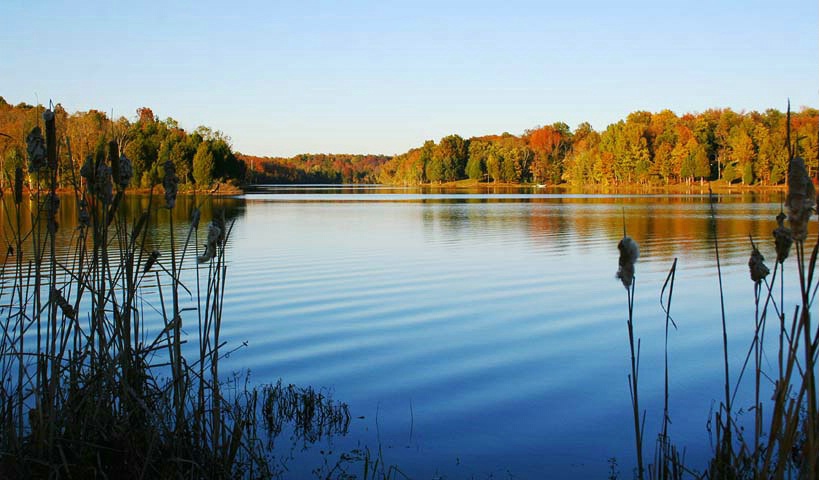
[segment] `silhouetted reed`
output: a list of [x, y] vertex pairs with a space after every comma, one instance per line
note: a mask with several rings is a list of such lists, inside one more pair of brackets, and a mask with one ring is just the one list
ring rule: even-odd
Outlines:
[[[306, 432], [345, 433], [350, 420], [347, 408], [309, 390], [293, 398], [274, 388], [254, 389], [236, 379], [225, 381], [219, 371], [219, 360], [229, 353], [220, 337], [227, 270], [225, 247], [233, 225], [219, 213], [210, 222], [204, 252], [198, 243], [199, 209], [193, 206], [188, 234], [181, 248], [175, 242], [173, 221], [178, 180], [171, 166], [165, 165], [165, 202], [160, 207], [152, 194], [145, 209], [130, 216], [123, 207], [125, 191], [133, 175], [132, 165], [111, 140], [105, 152], [88, 157], [79, 172], [61, 171], [61, 176], [73, 179], [73, 197], [56, 195], [57, 176], [59, 165], [73, 165], [69, 141], [58, 141], [52, 111], [45, 110], [45, 138], [39, 125], [27, 136], [28, 182], [20, 167], [14, 173], [12, 202], [4, 201], [8, 249], [0, 267], [0, 473], [0, 478], [268, 478], [276, 476], [257, 417], [264, 407], [287, 397], [294, 410], [278, 416], [278, 422], [295, 422]], [[152, 247], [147, 234], [161, 208], [170, 211], [168, 247]], [[77, 202], [78, 225], [58, 224], [59, 200]], [[70, 249], [61, 253], [56, 246], [57, 231], [70, 230]], [[183, 282], [182, 273], [194, 264], [195, 293]], [[184, 292], [193, 305], [183, 308], [179, 292]], [[183, 327], [199, 334], [183, 336]], [[27, 182], [30, 208], [24, 199]]]

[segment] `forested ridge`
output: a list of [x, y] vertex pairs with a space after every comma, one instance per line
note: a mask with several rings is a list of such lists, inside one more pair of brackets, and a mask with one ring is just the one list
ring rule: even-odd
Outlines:
[[[736, 112], [730, 109], [714, 109], [679, 116], [668, 109], [655, 113], [640, 110], [598, 132], [588, 123], [582, 123], [573, 130], [563, 121], [533, 128], [518, 135], [507, 133], [468, 138], [453, 134], [394, 156], [362, 154], [305, 153], [290, 157], [251, 156], [234, 151], [227, 135], [203, 126], [187, 133], [172, 117], [161, 121], [149, 107], [139, 108], [132, 120], [122, 117], [115, 120], [97, 109], [69, 114], [59, 104], [54, 107], [62, 137], [70, 139], [75, 169], [89, 156], [102, 155], [107, 141], [116, 139], [120, 149], [133, 163], [137, 185], [146, 188], [158, 183], [166, 160], [174, 163], [182, 186], [206, 188], [215, 182], [254, 183], [378, 183], [408, 185], [450, 182], [469, 178], [485, 182], [591, 185], [670, 185], [702, 180], [716, 180], [743, 185], [775, 185], [785, 183], [787, 167], [787, 113], [771, 108], [763, 112]], [[25, 164], [25, 136], [38, 122], [40, 108], [23, 103], [13, 106], [0, 97], [0, 182], [6, 182], [16, 166]], [[804, 158], [811, 177], [817, 173], [819, 110], [805, 107], [791, 114], [791, 139], [796, 155]], [[62, 154], [59, 179], [62, 185], [68, 181], [68, 155]]]
[[239, 158], [248, 165], [248, 181], [255, 183], [282, 183], [286, 184], [307, 183], [329, 184], [344, 183], [375, 183], [379, 181], [379, 174], [381, 166], [393, 157], [383, 155], [337, 154], [301, 154], [291, 157], [263, 157], [239, 154]]
[[[702, 180], [717, 180], [748, 185], [775, 185], [785, 182], [788, 161], [786, 114], [774, 109], [758, 112], [737, 113], [729, 109], [713, 109], [700, 113], [679, 116], [667, 109], [656, 113], [636, 111], [598, 133], [587, 123], [582, 123], [572, 131], [567, 124], [560, 122], [528, 130], [518, 137], [509, 133], [465, 139], [457, 135], [446, 136], [437, 143], [430, 141], [394, 158], [381, 167], [378, 177], [382, 183], [413, 184], [447, 182], [468, 178], [492, 182], [592, 185], [666, 185]], [[810, 175], [814, 176], [817, 170], [819, 111], [812, 108], [803, 108], [791, 116], [792, 141], [797, 155], [805, 159]]]
[[[192, 132], [187, 132], [172, 118], [161, 120], [147, 107], [137, 109], [133, 121], [123, 116], [113, 120], [106, 113], [93, 109], [82, 112], [69, 113], [58, 103], [52, 109], [56, 117], [57, 133], [61, 140], [57, 180], [61, 188], [70, 187], [73, 178], [80, 178], [77, 173], [87, 158], [104, 158], [108, 141], [116, 140], [120, 151], [131, 160], [134, 172], [134, 187], [148, 188], [160, 183], [164, 173], [164, 165], [169, 160], [173, 162], [182, 188], [189, 187], [208, 188], [215, 182], [244, 182], [247, 167], [233, 152], [228, 136], [207, 127], [199, 127]], [[26, 168], [26, 135], [39, 124], [44, 107], [20, 103], [13, 106], [0, 96], [0, 185], [7, 184], [17, 166]], [[70, 159], [68, 153], [69, 143], [71, 151]]]

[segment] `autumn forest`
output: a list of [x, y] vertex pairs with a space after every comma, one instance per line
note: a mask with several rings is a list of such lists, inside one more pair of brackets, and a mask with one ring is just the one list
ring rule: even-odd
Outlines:
[[[117, 140], [120, 150], [132, 161], [139, 186], [147, 188], [160, 182], [163, 166], [169, 159], [175, 164], [182, 186], [208, 188], [215, 182], [248, 183], [381, 183], [407, 185], [450, 182], [468, 178], [485, 182], [591, 185], [668, 185], [703, 180], [715, 180], [744, 185], [782, 185], [787, 171], [786, 114], [774, 109], [758, 112], [736, 112], [729, 109], [715, 109], [680, 116], [666, 109], [657, 113], [638, 111], [598, 132], [589, 123], [582, 123], [573, 130], [562, 121], [533, 128], [518, 135], [507, 133], [467, 138], [455, 134], [442, 137], [437, 143], [431, 140], [398, 156], [350, 154], [300, 154], [290, 158], [250, 156], [234, 151], [229, 136], [204, 126], [187, 133], [172, 117], [161, 121], [150, 108], [139, 108], [132, 120], [122, 117], [115, 119], [98, 110], [68, 113], [59, 104], [54, 107], [62, 137], [70, 138], [74, 168], [90, 156], [104, 155], [106, 141]], [[17, 166], [24, 166], [26, 133], [37, 124], [40, 108], [23, 103], [11, 105], [0, 96], [0, 157], [3, 183]], [[805, 159], [811, 176], [816, 173], [819, 150], [816, 133], [819, 128], [819, 109], [803, 108], [791, 115], [792, 138], [797, 154]], [[71, 169], [65, 154], [59, 178], [66, 187]]]

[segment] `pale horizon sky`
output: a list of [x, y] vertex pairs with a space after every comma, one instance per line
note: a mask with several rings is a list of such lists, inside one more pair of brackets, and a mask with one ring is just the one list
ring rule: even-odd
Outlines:
[[59, 102], [70, 112], [96, 109], [135, 119], [137, 107], [148, 106], [162, 119], [172, 117], [190, 131], [202, 124], [229, 135], [235, 149], [246, 154], [284, 156], [310, 152], [396, 154], [455, 132], [464, 137], [509, 132], [518, 135], [528, 128], [563, 121], [573, 128], [585, 120], [600, 131], [634, 111], [671, 109], [678, 114], [729, 107], [739, 111], [785, 109], [788, 97], [794, 107], [819, 107], [819, 1], [696, 1], [684, 2], [638, 1], [535, 2], [429, 1], [399, 2], [260, 1], [256, 2], [73, 2], [5, 0], [0, 5], [0, 95], [11, 103]]

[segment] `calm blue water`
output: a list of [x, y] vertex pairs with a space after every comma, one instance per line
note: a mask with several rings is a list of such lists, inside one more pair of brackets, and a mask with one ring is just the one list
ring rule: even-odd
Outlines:
[[[234, 345], [249, 342], [222, 365], [239, 370], [251, 369], [253, 382], [283, 382], [328, 388], [339, 401], [348, 402], [354, 418], [350, 433], [300, 452], [288, 464], [293, 478], [309, 476], [317, 458], [335, 458], [342, 451], [364, 446], [382, 450], [384, 460], [414, 478], [607, 478], [609, 457], [617, 457], [621, 478], [630, 478], [635, 459], [628, 382], [627, 292], [614, 277], [623, 223], [642, 248], [637, 270], [636, 332], [641, 339], [641, 407], [646, 410], [646, 457], [650, 459], [662, 416], [664, 314], [660, 307], [660, 289], [675, 256], [679, 261], [671, 313], [680, 328], [670, 334], [671, 434], [693, 468], [702, 468], [711, 448], [705, 422], [722, 392], [722, 335], [708, 199], [704, 196], [621, 196], [565, 195], [421, 193], [380, 188], [273, 187], [232, 201], [238, 215], [229, 245], [228, 283], [222, 336]], [[732, 374], [735, 378], [753, 335], [753, 287], [748, 277], [749, 233], [755, 236], [767, 258], [774, 258], [771, 236], [778, 200], [723, 196], [716, 207], [731, 341]], [[737, 402], [749, 398], [750, 390], [742, 388]]]
[[[722, 334], [710, 207], [706, 195], [571, 195], [535, 190], [500, 189], [492, 193], [411, 190], [374, 186], [289, 186], [265, 188], [242, 197], [210, 199], [179, 197], [174, 215], [176, 241], [184, 243], [192, 205], [203, 207], [198, 244], [202, 244], [206, 222], [222, 207], [235, 223], [227, 248], [228, 270], [221, 339], [228, 342], [227, 350], [247, 344], [222, 362], [222, 373], [250, 371], [252, 383], [286, 383], [321, 388], [349, 406], [353, 419], [349, 432], [306, 447], [285, 435], [277, 439], [273, 453], [289, 478], [324, 478], [345, 451], [368, 448], [411, 478], [608, 478], [610, 457], [617, 457], [621, 478], [629, 478], [636, 462], [628, 381], [627, 295], [615, 275], [623, 224], [642, 249], [637, 268], [636, 333], [641, 339], [640, 399], [645, 413], [645, 458], [653, 458], [654, 442], [662, 421], [664, 314], [660, 306], [660, 290], [675, 257], [679, 261], [671, 313], [680, 329], [671, 331], [669, 349], [671, 435], [693, 469], [703, 469], [711, 449], [706, 423], [723, 394]], [[720, 195], [716, 208], [730, 338], [731, 380], [734, 384], [754, 333], [753, 287], [747, 270], [751, 234], [767, 258], [774, 258], [772, 237], [779, 195]], [[167, 251], [169, 213], [146, 197], [128, 196], [125, 205], [132, 212], [155, 211], [145, 248]], [[76, 199], [66, 197], [61, 207], [59, 251], [69, 253], [76, 240]], [[158, 332], [161, 326], [154, 276], [149, 274], [143, 284], [146, 330]], [[751, 420], [752, 387], [742, 384], [735, 405]], [[183, 325], [191, 340], [185, 348], [195, 349], [196, 313], [186, 309]], [[793, 286], [796, 266], [792, 258], [786, 262], [786, 283]], [[195, 273], [190, 267], [182, 275], [187, 288], [195, 291]], [[349, 474], [363, 475], [361, 462], [345, 466]], [[17, 220], [0, 209], [2, 228]], [[182, 309], [194, 307], [192, 295], [182, 295]], [[791, 313], [797, 298], [785, 298], [785, 310]], [[766, 369], [776, 369], [773, 349]]]

